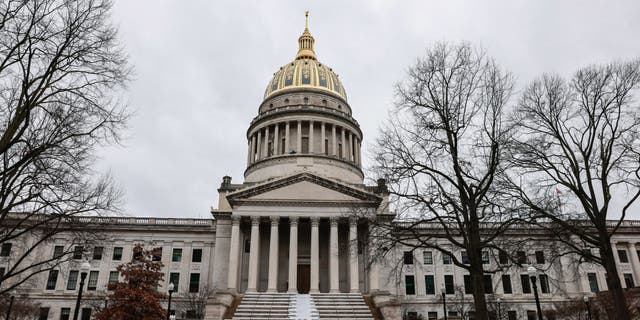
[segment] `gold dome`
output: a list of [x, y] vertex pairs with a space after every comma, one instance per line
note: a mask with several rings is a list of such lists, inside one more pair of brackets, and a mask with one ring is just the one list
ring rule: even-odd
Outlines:
[[308, 12], [305, 12], [306, 17], [305, 30], [298, 40], [299, 44], [299, 49], [295, 60], [281, 67], [274, 75], [265, 91], [264, 100], [275, 93], [296, 88], [311, 88], [324, 90], [337, 95], [347, 101], [346, 93], [337, 75], [327, 66], [317, 61], [314, 49], [314, 39], [308, 29]]

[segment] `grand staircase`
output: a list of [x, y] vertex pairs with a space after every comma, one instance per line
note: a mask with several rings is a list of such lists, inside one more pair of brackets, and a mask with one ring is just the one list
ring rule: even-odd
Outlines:
[[309, 295], [299, 294], [277, 293], [246, 293], [237, 308], [232, 319], [243, 320], [254, 319], [258, 320], [265, 319], [308, 319], [312, 320], [319, 319], [333, 319], [337, 320], [358, 319], [374, 319], [368, 306], [360, 293], [318, 293]]

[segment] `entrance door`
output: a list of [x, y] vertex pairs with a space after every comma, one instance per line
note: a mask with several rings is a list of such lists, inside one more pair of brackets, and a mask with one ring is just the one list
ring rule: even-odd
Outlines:
[[310, 287], [310, 265], [305, 265], [299, 264], [297, 267], [297, 286], [298, 292], [302, 294], [306, 294], [309, 293]]

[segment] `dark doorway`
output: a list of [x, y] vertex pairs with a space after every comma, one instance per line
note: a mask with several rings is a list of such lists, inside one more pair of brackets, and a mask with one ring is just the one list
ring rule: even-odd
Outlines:
[[310, 287], [310, 265], [305, 265], [299, 264], [297, 267], [297, 286], [298, 292], [302, 294], [306, 294], [309, 293]]

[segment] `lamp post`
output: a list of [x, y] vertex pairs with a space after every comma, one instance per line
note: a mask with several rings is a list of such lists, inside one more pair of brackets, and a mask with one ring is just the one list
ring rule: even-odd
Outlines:
[[592, 318], [591, 314], [590, 305], [589, 297], [585, 296], [584, 295], [583, 300], [586, 306], [588, 316], [588, 320], [591, 320]]
[[168, 286], [168, 291], [169, 295], [168, 302], [167, 316], [167, 320], [170, 320], [171, 318], [171, 302], [172, 294], [174, 291], [174, 285], [171, 281]]
[[498, 312], [498, 320], [502, 320], [501, 313], [501, 298], [497, 298], [497, 302]]
[[9, 320], [10, 318], [11, 311], [12, 307], [15, 297], [15, 291], [11, 290], [13, 291], [10, 291], [10, 299], [9, 304], [6, 315], [6, 320]]
[[529, 266], [527, 270], [532, 284], [537, 311], [537, 314], [538, 320], [543, 320], [542, 315], [539, 299], [537, 290], [536, 277], [537, 270], [533, 266]]
[[81, 265], [80, 270], [80, 275], [81, 279], [74, 313], [73, 320], [77, 320], [80, 306], [85, 279], [91, 267], [91, 266], [88, 261], [85, 260]]
[[443, 289], [441, 289], [442, 296], [443, 308], [444, 316], [444, 320], [447, 320], [447, 316], [446, 299], [446, 291], [443, 287]]

